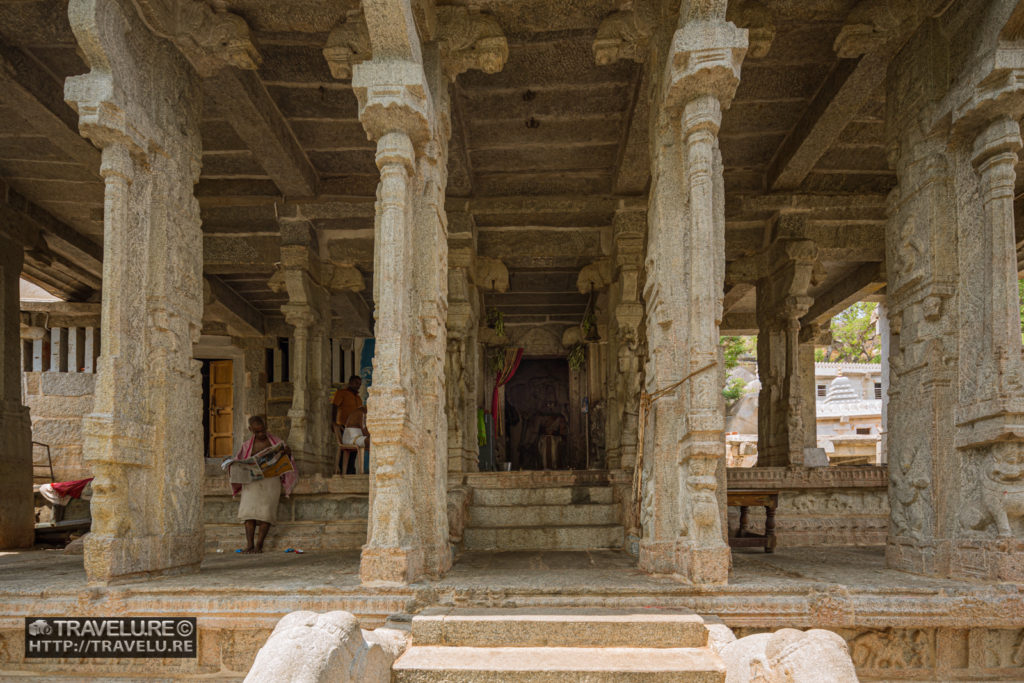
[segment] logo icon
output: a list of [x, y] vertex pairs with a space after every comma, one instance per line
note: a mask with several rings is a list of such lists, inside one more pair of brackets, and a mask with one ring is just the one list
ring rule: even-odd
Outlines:
[[51, 635], [53, 632], [53, 628], [45, 619], [38, 619], [28, 625], [28, 631], [30, 636]]

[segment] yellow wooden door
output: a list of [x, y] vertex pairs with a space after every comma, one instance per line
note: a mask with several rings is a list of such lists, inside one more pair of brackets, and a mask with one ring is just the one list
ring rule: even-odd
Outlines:
[[209, 418], [210, 437], [209, 446], [209, 457], [224, 457], [233, 455], [233, 364], [231, 360], [210, 361]]

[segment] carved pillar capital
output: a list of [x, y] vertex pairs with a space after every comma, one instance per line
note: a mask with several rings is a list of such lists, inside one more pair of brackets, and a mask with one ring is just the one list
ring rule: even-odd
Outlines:
[[434, 135], [434, 109], [422, 64], [414, 62], [393, 60], [395, 61], [369, 61], [356, 65], [353, 70], [352, 86], [359, 104], [359, 117], [370, 138], [380, 141], [388, 133], [403, 133], [417, 151], [421, 151]]
[[681, 110], [691, 101], [702, 96], [713, 96], [725, 109], [730, 105], [739, 83], [741, 64], [747, 50], [747, 30], [738, 28], [730, 22], [712, 19], [688, 21], [674, 33], [666, 68], [665, 106], [670, 109]]
[[[1008, 172], [1013, 176], [1018, 152], [1023, 147], [1019, 122], [1009, 116], [1000, 116], [977, 135], [972, 146], [972, 163], [977, 171], [984, 177], [988, 174], [999, 173], [1004, 175]], [[1012, 199], [1013, 187], [1013, 177], [1009, 177], [1009, 191]], [[995, 190], [995, 186], [985, 190]], [[993, 181], [998, 182], [993, 176]]]

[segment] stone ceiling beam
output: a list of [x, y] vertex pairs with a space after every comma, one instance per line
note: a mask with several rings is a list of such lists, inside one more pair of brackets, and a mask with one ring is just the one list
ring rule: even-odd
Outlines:
[[219, 110], [285, 197], [313, 197], [318, 193], [319, 179], [318, 174], [303, 150], [291, 128], [273, 100], [256, 72], [237, 69], [224, 69], [204, 82], [204, 88], [217, 103]]
[[629, 114], [629, 122], [624, 131], [624, 135], [620, 143], [613, 174], [613, 182], [612, 189], [615, 194], [641, 194], [646, 191], [650, 177], [649, 133], [650, 123], [650, 65], [645, 62], [641, 67], [633, 92], [633, 99]]
[[865, 263], [848, 276], [839, 281], [831, 289], [816, 296], [813, 304], [800, 321], [802, 329], [823, 323], [855, 303], [885, 287], [885, 276], [884, 269], [880, 263]]
[[758, 334], [759, 330], [756, 317], [756, 313], [744, 312], [746, 313], [732, 313], [724, 315], [720, 327], [720, 334], [730, 336], [746, 336]]
[[858, 114], [884, 81], [889, 63], [905, 37], [918, 25], [928, 10], [913, 3], [881, 3], [874, 0], [861, 0], [851, 11], [833, 45], [839, 59], [797, 124], [781, 143], [766, 171], [766, 185], [769, 191], [797, 189], [822, 156], [838, 139], [843, 130]]
[[258, 311], [243, 297], [218, 277], [214, 275], [206, 275], [204, 285], [205, 303], [204, 312], [211, 313], [217, 318], [242, 332], [246, 332], [255, 336], [263, 336], [266, 331], [266, 325], [263, 314]]
[[74, 161], [89, 171], [98, 174], [100, 163], [100, 151], [78, 133], [77, 116], [64, 101], [63, 86], [20, 50], [0, 43], [0, 85], [3, 89], [5, 106], [19, 115], [28, 125]]
[[755, 289], [755, 285], [751, 283], [742, 282], [733, 284], [727, 287], [723, 299], [723, 316], [727, 315], [739, 302]]

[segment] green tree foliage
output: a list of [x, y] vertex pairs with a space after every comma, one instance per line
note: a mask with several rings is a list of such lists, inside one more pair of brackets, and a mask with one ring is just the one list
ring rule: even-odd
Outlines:
[[[756, 357], [756, 337], [732, 336], [721, 336], [719, 344], [723, 347], [725, 367], [727, 371], [736, 368], [742, 358]], [[733, 403], [744, 395], [747, 382], [739, 377], [732, 377], [727, 379], [726, 386], [723, 390], [723, 395], [728, 405]]]
[[881, 346], [876, 326], [876, 314], [877, 304], [869, 302], [857, 302], [834, 317], [831, 322], [832, 345], [815, 351], [815, 360], [819, 362], [836, 362], [881, 363]]

